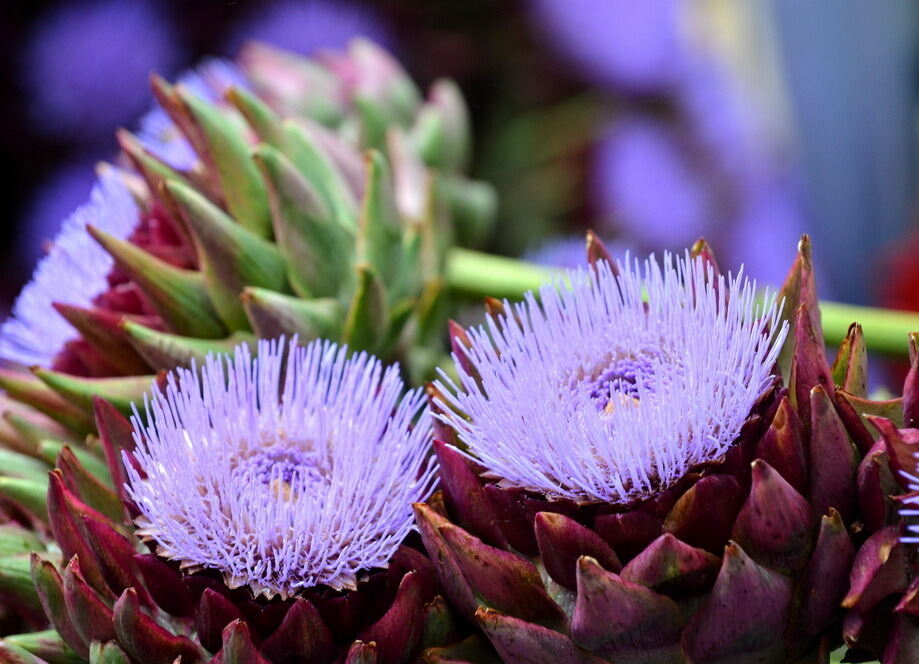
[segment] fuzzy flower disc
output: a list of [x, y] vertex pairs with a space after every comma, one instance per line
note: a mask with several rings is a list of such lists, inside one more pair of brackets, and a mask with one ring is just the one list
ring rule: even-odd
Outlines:
[[651, 496], [675, 483], [693, 465], [720, 457], [737, 437], [757, 399], [773, 380], [773, 367], [786, 332], [773, 297], [757, 306], [754, 284], [742, 277], [715, 277], [701, 260], [685, 257], [664, 256], [663, 267], [651, 259], [620, 264], [616, 272], [605, 262], [592, 271], [569, 272], [567, 284], [548, 285], [516, 305], [504, 304], [509, 316], [489, 317], [485, 327], [469, 330], [468, 373], [457, 358], [459, 386], [444, 374], [438, 386], [445, 399], [441, 418], [455, 429], [471, 455], [504, 483], [557, 498], [623, 503]]
[[128, 462], [129, 494], [139, 509], [138, 534], [156, 541], [160, 555], [180, 562], [185, 569], [219, 569], [229, 587], [248, 586], [255, 595], [288, 597], [305, 588], [322, 585], [337, 590], [354, 589], [362, 572], [384, 567], [413, 527], [411, 504], [430, 495], [436, 469], [430, 454], [431, 424], [421, 391], [405, 394], [397, 367], [384, 368], [378, 360], [363, 353], [349, 357], [347, 348], [319, 340], [303, 347], [281, 341], [260, 341], [255, 360], [245, 345], [236, 349], [234, 356], [208, 357], [202, 369], [178, 369], [171, 377], [165, 394], [156, 391], [148, 401], [146, 423], [134, 413], [137, 469]]

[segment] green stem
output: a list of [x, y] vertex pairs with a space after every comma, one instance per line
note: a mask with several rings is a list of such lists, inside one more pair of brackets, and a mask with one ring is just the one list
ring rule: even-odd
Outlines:
[[[560, 270], [540, 266], [520, 260], [454, 247], [448, 254], [446, 273], [447, 281], [454, 290], [472, 295], [483, 296], [488, 295], [498, 298], [520, 298], [526, 291], [536, 289], [541, 285], [563, 274]], [[866, 341], [870, 350], [894, 356], [906, 356], [908, 352], [907, 336], [910, 332], [919, 330], [919, 313], [899, 311], [822, 301], [820, 305], [825, 339], [829, 345], [838, 345], [845, 337], [851, 322], [858, 322], [862, 325]]]
[[564, 273], [560, 270], [548, 268], [524, 261], [460, 248], [451, 248], [448, 253], [446, 271], [446, 280], [452, 289], [472, 295], [500, 298], [519, 298], [527, 291], [536, 289], [541, 285]]
[[824, 337], [828, 345], [838, 345], [845, 337], [849, 326], [854, 322], [861, 323], [868, 349], [884, 354], [904, 357], [908, 355], [908, 333], [919, 330], [919, 313], [860, 306], [825, 301], [821, 301], [820, 306]]

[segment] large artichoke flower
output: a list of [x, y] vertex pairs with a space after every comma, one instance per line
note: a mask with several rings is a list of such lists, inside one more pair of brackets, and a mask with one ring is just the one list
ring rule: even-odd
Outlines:
[[[913, 338], [913, 369], [902, 400], [876, 404], [865, 399], [866, 354], [860, 328], [853, 326], [832, 368], [827, 364], [820, 328], [807, 238], [782, 292], [787, 321], [783, 324], [774, 299], [756, 306], [753, 286], [741, 277], [720, 277], [708, 247], [700, 242], [691, 256], [665, 257], [664, 264], [608, 263], [599, 244], [592, 243], [593, 268], [527, 297], [521, 305], [491, 301], [487, 326], [468, 330], [452, 327], [458, 383], [445, 377], [430, 388], [441, 425], [437, 444], [443, 491], [415, 508], [422, 537], [450, 600], [470, 620], [475, 621], [507, 662], [776, 663], [822, 660], [844, 640], [854, 661], [879, 657], [885, 664], [915, 663], [919, 645], [917, 554], [900, 541], [906, 515], [897, 509], [908, 473], [916, 473], [917, 357]], [[787, 366], [787, 381], [780, 379], [779, 365]]]

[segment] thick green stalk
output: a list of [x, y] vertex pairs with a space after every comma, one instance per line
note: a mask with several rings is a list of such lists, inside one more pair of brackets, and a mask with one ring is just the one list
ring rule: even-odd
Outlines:
[[845, 337], [849, 326], [854, 322], [861, 323], [866, 341], [869, 350], [889, 355], [908, 356], [908, 333], [919, 330], [919, 313], [861, 306], [825, 301], [821, 301], [820, 305], [823, 330], [826, 342], [830, 345], [838, 345]]
[[472, 295], [487, 296], [498, 298], [519, 298], [524, 292], [534, 289], [560, 275], [560, 271], [520, 260], [459, 248], [451, 248], [447, 256], [446, 279], [452, 289]]
[[[525, 261], [458, 248], [450, 249], [447, 259], [446, 275], [449, 285], [455, 290], [466, 294], [502, 298], [518, 298], [526, 291], [536, 289], [541, 285], [561, 275], [561, 271], [536, 265]], [[862, 325], [869, 350], [889, 355], [906, 356], [908, 352], [907, 333], [919, 330], [919, 313], [899, 311], [822, 301], [820, 305], [824, 335], [828, 344], [837, 345], [844, 339], [851, 323], [857, 322]]]

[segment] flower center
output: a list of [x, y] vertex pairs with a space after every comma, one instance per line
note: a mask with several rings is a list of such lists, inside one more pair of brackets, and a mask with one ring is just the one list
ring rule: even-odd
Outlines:
[[328, 477], [328, 469], [316, 453], [302, 447], [289, 444], [274, 444], [252, 450], [237, 459], [234, 469], [234, 476], [241, 482], [249, 483], [256, 482], [269, 486], [275, 491], [279, 491], [283, 497], [289, 497], [290, 488], [305, 484], [310, 485], [326, 482]]
[[654, 370], [649, 357], [645, 355], [616, 358], [598, 377], [591, 382], [591, 398], [599, 402], [608, 401], [613, 392], [638, 399], [640, 392], [640, 386], [645, 390], [653, 390], [654, 378]]
[[582, 370], [575, 378], [575, 389], [583, 391], [597, 410], [607, 415], [617, 408], [628, 405], [636, 406], [643, 395], [652, 394], [657, 391], [661, 377], [656, 373], [664, 353], [659, 350], [644, 349], [634, 352], [622, 352], [610, 354], [591, 368]]

